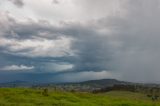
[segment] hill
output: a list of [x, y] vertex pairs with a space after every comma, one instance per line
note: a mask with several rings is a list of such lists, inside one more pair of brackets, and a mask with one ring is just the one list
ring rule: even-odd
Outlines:
[[126, 89], [125, 90], [133, 91], [137, 90], [136, 86], [139, 87], [138, 89], [144, 90], [144, 87], [147, 91], [149, 87], [153, 87], [160, 88], [160, 86], [157, 84], [149, 84], [137, 83], [133, 83], [129, 82], [121, 81], [114, 79], [102, 79], [100, 80], [92, 80], [81, 82], [74, 82], [58, 83], [39, 83], [23, 81], [15, 81], [11, 82], [3, 83], [0, 84], [0, 87], [7, 87], [14, 88], [18, 87], [33, 88], [45, 88], [61, 90], [68, 91], [78, 91], [83, 92], [81, 91], [88, 92], [92, 92], [94, 91], [99, 92], [104, 91], [102, 92], [113, 90], [113, 89], [116, 90], [120, 89], [122, 90]]
[[25, 87], [40, 86], [47, 86], [51, 85], [49, 86], [56, 85], [86, 85], [94, 87], [104, 87], [111, 86], [117, 84], [129, 84], [127, 83], [129, 82], [119, 81], [115, 79], [103, 79], [99, 80], [92, 80], [81, 82], [72, 82], [56, 83], [49, 83], [45, 82], [47, 83], [34, 82], [20, 81], [18, 80], [10, 82], [0, 83], [0, 87]]
[[78, 83], [77, 84], [85, 85], [96, 86], [103, 87], [107, 87], [115, 85], [118, 85], [125, 84], [123, 85], [127, 84], [131, 84], [129, 82], [121, 81], [114, 79], [101, 79], [99, 80], [91, 80]]

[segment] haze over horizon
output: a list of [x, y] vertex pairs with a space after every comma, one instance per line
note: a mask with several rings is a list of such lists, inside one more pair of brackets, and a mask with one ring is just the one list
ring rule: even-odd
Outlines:
[[109, 78], [135, 82], [160, 82], [160, 7], [160, 0], [0, 0], [0, 82], [19, 80], [30, 81], [51, 82], [81, 81], [99, 79], [109, 79]]

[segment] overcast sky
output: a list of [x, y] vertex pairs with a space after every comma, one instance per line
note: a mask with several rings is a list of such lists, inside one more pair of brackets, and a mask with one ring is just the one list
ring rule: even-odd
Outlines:
[[0, 82], [19, 80], [43, 82], [79, 81], [98, 79], [111, 78], [128, 81], [139, 82], [160, 82], [160, 7], [160, 0], [0, 0]]

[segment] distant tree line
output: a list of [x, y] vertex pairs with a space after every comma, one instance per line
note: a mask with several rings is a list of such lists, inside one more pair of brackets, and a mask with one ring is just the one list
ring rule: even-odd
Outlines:
[[146, 94], [146, 96], [150, 98], [154, 101], [158, 100], [158, 99], [160, 96], [160, 87], [159, 86], [155, 87], [157, 86], [152, 86], [138, 85], [114, 85], [110, 87], [107, 87], [96, 90], [91, 91], [94, 93], [100, 93], [112, 91], [127, 91], [141, 93]]

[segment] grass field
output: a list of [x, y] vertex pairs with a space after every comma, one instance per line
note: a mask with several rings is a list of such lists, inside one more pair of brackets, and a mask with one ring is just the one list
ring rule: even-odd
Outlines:
[[0, 106], [160, 106], [160, 101], [152, 102], [146, 95], [138, 93], [127, 92], [123, 91], [114, 91], [100, 94], [84, 93], [77, 92], [71, 93], [72, 92], [53, 91], [49, 91], [49, 95], [47, 96], [45, 96], [42, 94], [43, 90], [39, 90], [23, 88], [0, 88]]

